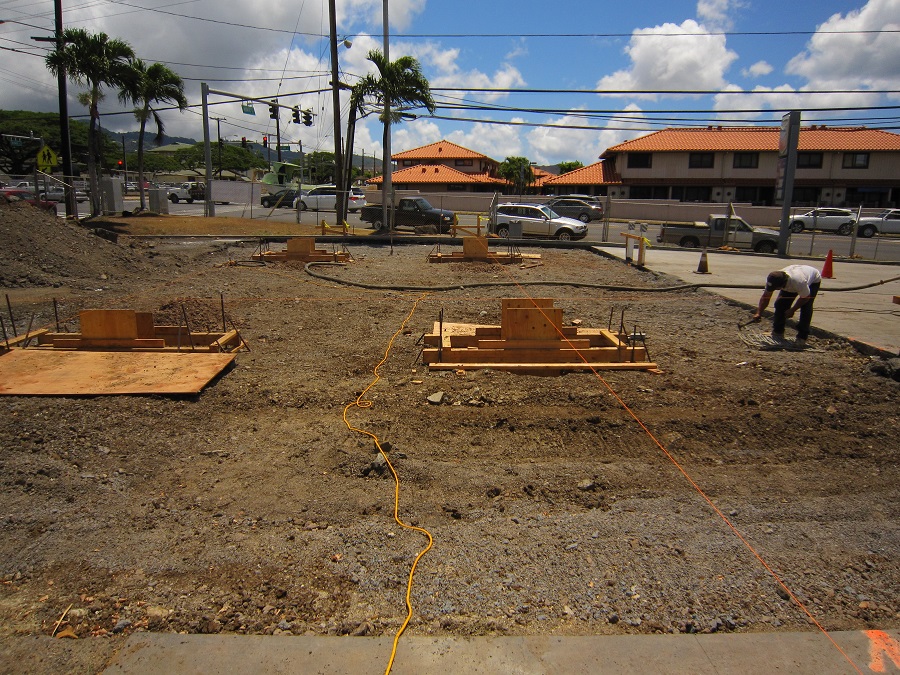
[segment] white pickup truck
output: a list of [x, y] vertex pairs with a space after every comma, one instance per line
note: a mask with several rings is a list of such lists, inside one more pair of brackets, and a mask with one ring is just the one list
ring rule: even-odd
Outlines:
[[751, 226], [738, 216], [729, 216], [725, 214], [711, 214], [707, 221], [681, 225], [673, 224], [664, 224], [656, 240], [660, 243], [670, 243], [685, 247], [703, 247], [714, 248], [726, 245], [739, 249], [751, 250], [760, 253], [773, 253], [778, 249], [779, 233], [770, 229]]
[[206, 187], [205, 183], [199, 182], [184, 182], [179, 187], [169, 190], [167, 197], [174, 205], [183, 200], [190, 204], [195, 200], [201, 201], [206, 198]]

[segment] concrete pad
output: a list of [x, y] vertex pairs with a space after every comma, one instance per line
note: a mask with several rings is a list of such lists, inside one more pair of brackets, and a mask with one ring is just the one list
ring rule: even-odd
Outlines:
[[[753, 673], [780, 673], [824, 675], [858, 672], [900, 672], [900, 630], [839, 632], [830, 634], [840, 650], [822, 633], [775, 633], [569, 637], [498, 637], [452, 638], [402, 637], [391, 672], [397, 675], [436, 673], [443, 675], [494, 673], [533, 675], [550, 673], [585, 674], [665, 673], [675, 675], [723, 675]], [[191, 673], [239, 675], [245, 673], [317, 673], [362, 675], [384, 673], [390, 657], [393, 638], [205, 635], [134, 633], [104, 671], [105, 675], [173, 675]]]
[[[861, 290], [843, 290], [900, 277], [900, 265], [838, 261], [833, 263], [834, 279], [824, 279], [816, 300], [812, 324], [814, 337], [816, 328], [871, 346], [877, 351], [892, 355], [900, 354], [900, 313], [893, 304], [893, 296], [900, 293], [900, 279]], [[793, 264], [806, 264], [822, 269], [822, 260], [789, 259], [768, 255], [707, 251], [708, 274], [697, 274], [702, 253], [701, 249], [673, 249], [651, 248], [646, 253], [644, 268], [678, 278], [688, 284], [721, 284], [745, 286], [749, 288], [709, 288], [712, 293], [755, 307], [762, 292], [767, 274]], [[601, 254], [624, 260], [624, 249], [620, 247], [595, 247]]]

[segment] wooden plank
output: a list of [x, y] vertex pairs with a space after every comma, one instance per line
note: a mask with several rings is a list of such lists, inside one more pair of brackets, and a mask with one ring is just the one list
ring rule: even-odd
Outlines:
[[155, 338], [155, 331], [154, 320], [152, 312], [136, 312], [135, 314], [136, 320], [137, 338], [144, 339], [150, 339]]
[[[495, 350], [481, 349], [453, 349], [445, 347], [442, 351], [441, 361], [509, 363], [531, 361], [538, 362], [554, 362], [558, 363], [567, 361], [612, 363], [619, 362], [632, 362], [631, 350], [611, 348], [595, 348], [579, 351], [563, 349], [556, 350], [546, 349]], [[425, 348], [422, 354], [423, 362], [429, 363], [437, 360], [437, 348]], [[635, 348], [633, 357], [635, 362], [645, 361], [647, 357], [645, 348]]]
[[488, 256], [488, 243], [486, 238], [480, 237], [470, 237], [463, 237], [463, 255], [468, 258], [479, 259], [486, 259]]
[[111, 352], [27, 349], [17, 349], [0, 356], [0, 395], [57, 395], [166, 394], [197, 394], [235, 359], [235, 354], [214, 354], [203, 352]]
[[69, 338], [57, 338], [53, 340], [53, 347], [64, 349], [120, 348], [146, 349], [147, 348], [160, 349], [166, 346], [164, 338], [144, 339], [93, 338], [85, 338], [71, 337]]
[[286, 245], [286, 252], [290, 254], [307, 255], [316, 252], [324, 253], [326, 251], [315, 251], [315, 239], [311, 237], [295, 237], [287, 240]]
[[453, 362], [445, 362], [428, 364], [429, 370], [473, 370], [488, 369], [526, 373], [543, 373], [547, 371], [557, 373], [564, 370], [571, 371], [581, 371], [592, 370], [605, 371], [628, 370], [657, 370], [658, 364], [651, 362], [629, 363], [572, 363], [568, 364], [554, 363], [509, 363], [499, 364], [486, 362], [482, 363], [476, 362], [469, 363]]
[[586, 350], [591, 348], [590, 339], [528, 340], [478, 339], [474, 346], [480, 349], [553, 349]]
[[92, 309], [90, 310], [82, 310], [79, 314], [81, 329], [81, 335], [86, 338], [138, 338], [136, 311], [132, 310], [102, 310]]
[[562, 308], [540, 308], [530, 307], [528, 308], [504, 308], [501, 329], [501, 338], [506, 339], [558, 339], [562, 328]]

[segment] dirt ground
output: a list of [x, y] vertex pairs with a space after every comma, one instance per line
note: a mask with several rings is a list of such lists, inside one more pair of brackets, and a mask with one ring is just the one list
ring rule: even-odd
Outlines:
[[[705, 291], [646, 292], [675, 282], [586, 251], [538, 247], [540, 265], [428, 264], [431, 245], [347, 245], [354, 262], [319, 271], [332, 277], [390, 289], [361, 288], [312, 277], [298, 264], [248, 265], [253, 243], [149, 240], [127, 236], [134, 221], [121, 221], [117, 243], [29, 208], [0, 205], [0, 276], [20, 333], [32, 325], [54, 327], [54, 297], [62, 326], [76, 331], [79, 309], [116, 307], [154, 312], [157, 323], [177, 322], [185, 310], [194, 326], [220, 326], [220, 298], [251, 349], [199, 396], [0, 397], [0, 672], [96, 672], [132, 631], [392, 636], [406, 616], [404, 597], [412, 561], [428, 540], [393, 521], [394, 482], [371, 437], [348, 426], [377, 435], [399, 476], [400, 519], [431, 532], [434, 547], [421, 558], [413, 578], [411, 635], [581, 635], [680, 632], [812, 630], [811, 620], [759, 561], [764, 560], [822, 627], [831, 630], [900, 627], [899, 383], [871, 372], [872, 361], [839, 339], [813, 338], [813, 351], [757, 352], [740, 341], [736, 325], [748, 311]], [[662, 372], [609, 372], [542, 377], [491, 371], [430, 373], [420, 362], [421, 337], [437, 321], [499, 324], [501, 297], [553, 297], [566, 321], [607, 328], [611, 315], [647, 334], [647, 346]], [[625, 292], [551, 284], [466, 288], [467, 283], [575, 281], [631, 287]], [[411, 286], [454, 286], [454, 290], [427, 293], [402, 290]], [[364, 390], [371, 407], [352, 405]], [[80, 640], [41, 638], [59, 632]]]

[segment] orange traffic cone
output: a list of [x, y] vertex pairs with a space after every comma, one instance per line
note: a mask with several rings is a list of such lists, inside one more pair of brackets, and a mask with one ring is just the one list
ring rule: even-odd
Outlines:
[[709, 271], [708, 264], [707, 252], [704, 250], [701, 256], [699, 264], [696, 273], [701, 274], [710, 274], [711, 272]]
[[833, 270], [833, 253], [831, 249], [829, 249], [821, 274], [822, 277], [828, 279], [834, 279]]

